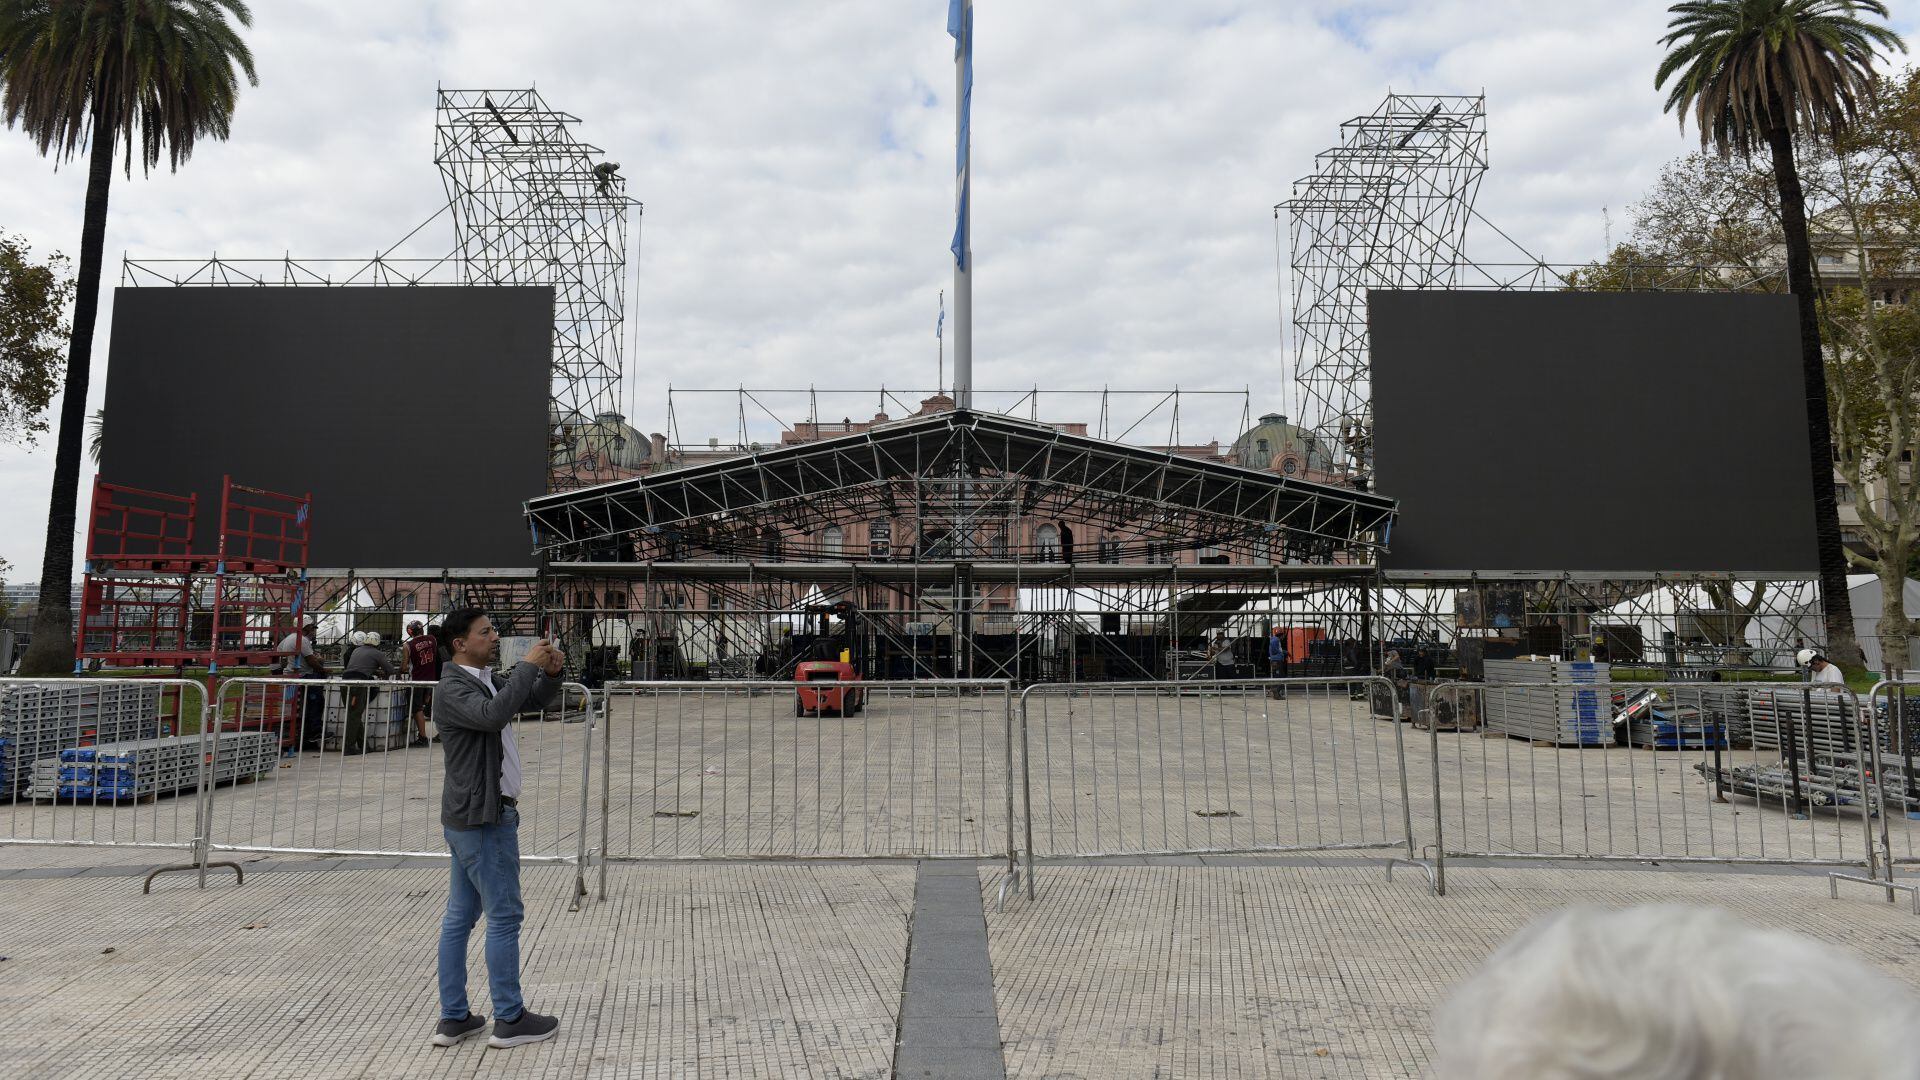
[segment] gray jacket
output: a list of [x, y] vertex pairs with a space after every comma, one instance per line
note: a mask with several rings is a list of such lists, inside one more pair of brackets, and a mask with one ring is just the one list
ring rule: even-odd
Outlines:
[[443, 789], [442, 823], [448, 828], [467, 829], [497, 824], [501, 820], [500, 783], [504, 751], [499, 733], [511, 723], [515, 715], [533, 705], [544, 706], [556, 698], [562, 683], [530, 663], [520, 662], [503, 681], [496, 676], [497, 693], [491, 696], [479, 680], [452, 662], [446, 665], [433, 697], [432, 719], [441, 736], [446, 773]]

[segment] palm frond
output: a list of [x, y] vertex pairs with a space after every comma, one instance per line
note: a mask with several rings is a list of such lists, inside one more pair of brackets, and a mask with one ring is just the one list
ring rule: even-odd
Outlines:
[[1840, 137], [1857, 121], [1862, 106], [1874, 96], [1874, 66], [1881, 53], [1906, 50], [1901, 37], [1881, 22], [1889, 14], [1881, 0], [1690, 0], [1670, 6], [1670, 20], [1661, 44], [1669, 49], [1656, 71], [1656, 89], [1672, 84], [1664, 107], [1684, 126], [1691, 114], [1704, 146], [1725, 154], [1750, 155], [1778, 124], [1790, 133]]
[[23, 129], [43, 153], [61, 161], [70, 159], [100, 137], [124, 146], [128, 174], [137, 160], [147, 173], [165, 157], [173, 170], [187, 161], [199, 137], [227, 138], [243, 75], [251, 86], [258, 83], [251, 54], [237, 28], [251, 25], [251, 12], [244, 0], [0, 0], [0, 119]]

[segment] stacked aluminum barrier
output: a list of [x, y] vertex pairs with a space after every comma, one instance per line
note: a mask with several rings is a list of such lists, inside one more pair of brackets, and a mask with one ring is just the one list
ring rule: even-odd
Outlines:
[[[57, 678], [0, 680], [0, 718], [8, 743], [10, 782], [0, 794], [0, 844], [60, 845], [184, 850], [192, 852], [196, 865], [205, 863], [205, 799], [210, 787], [206, 763], [205, 689], [198, 683], [180, 679]], [[36, 774], [61, 767], [62, 757], [90, 755], [100, 744], [182, 739], [191, 752], [183, 754], [191, 775], [174, 774], [177, 794], [137, 801], [92, 796], [37, 801], [31, 784]]]
[[1541, 713], [1565, 697], [1565, 684], [1442, 684], [1434, 696], [1457, 707], [1477, 707], [1488, 724], [1484, 734], [1431, 733], [1427, 741], [1434, 795], [1431, 824], [1444, 887], [1445, 857], [1654, 860], [1658, 861], [1877, 865], [1886, 846], [1873, 838], [1872, 817], [1882, 802], [1867, 753], [1880, 738], [1877, 723], [1845, 688], [1774, 684], [1610, 683], [1594, 688], [1612, 707], [1614, 737], [1574, 747], [1519, 737], [1530, 725], [1501, 722], [1504, 714]]
[[[211, 800], [211, 850], [326, 855], [448, 856], [440, 815], [444, 764], [441, 744], [410, 748], [414, 703], [423, 705], [436, 683], [244, 678], [223, 682], [215, 703], [222, 731], [260, 730], [285, 724], [287, 750], [268, 782], [220, 789]], [[561, 863], [576, 866], [576, 891], [583, 887], [588, 838], [586, 819], [595, 711], [593, 695], [576, 683], [566, 683], [552, 706], [523, 713], [513, 724], [522, 766], [519, 839], [522, 863]], [[342, 737], [344, 707], [337, 723], [328, 713], [349, 691], [368, 694], [367, 726], [361, 753], [348, 753]], [[378, 738], [378, 718], [399, 712], [405, 731], [397, 738]]]
[[[135, 800], [198, 790], [207, 760], [201, 752], [202, 739], [197, 735], [182, 735], [65, 749], [56, 758], [37, 761], [27, 795], [37, 801], [71, 799], [98, 802]], [[252, 780], [271, 775], [280, 754], [270, 732], [221, 732], [213, 737], [216, 744], [207, 781], [213, 785]]]
[[1031, 686], [1021, 695], [1029, 896], [1033, 895], [1032, 860], [1037, 856], [1368, 850], [1394, 851], [1417, 865], [1402, 723], [1381, 716], [1376, 699], [1395, 700], [1397, 688], [1381, 677], [1321, 679], [1045, 684]]
[[31, 780], [36, 762], [54, 759], [61, 751], [86, 744], [155, 737], [161, 732], [160, 715], [163, 686], [149, 680], [136, 683], [77, 680], [60, 683], [12, 682], [0, 685], [0, 792], [13, 792]]
[[601, 782], [603, 895], [606, 859], [1008, 857], [1014, 848], [1012, 685], [1003, 679], [805, 683], [807, 699], [794, 682], [742, 681], [611, 683], [606, 686]]

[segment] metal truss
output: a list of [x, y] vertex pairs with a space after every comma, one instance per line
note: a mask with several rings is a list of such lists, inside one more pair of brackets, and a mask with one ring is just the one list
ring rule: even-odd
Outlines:
[[[1483, 658], [1541, 653], [1588, 657], [1598, 641], [1610, 662], [1681, 678], [1790, 667], [1791, 653], [1821, 630], [1811, 581], [1757, 582], [1698, 576], [1625, 581], [1558, 579], [1382, 583], [1365, 567], [1138, 566], [981, 564], [970, 568], [971, 604], [957, 604], [952, 565], [659, 563], [618, 566], [549, 566], [548, 611], [574, 656], [592, 647], [618, 650], [635, 678], [790, 678], [794, 663], [847, 647], [865, 659], [868, 677], [948, 677], [961, 672], [1028, 682], [1201, 677], [1209, 673], [1264, 674], [1265, 636], [1276, 625], [1295, 635], [1291, 675], [1330, 675], [1377, 671], [1387, 651], [1427, 648], [1439, 668], [1476, 673]], [[859, 609], [856, 633], [820, 639], [810, 631], [810, 613], [842, 600]]]
[[1487, 162], [1484, 96], [1415, 96], [1391, 94], [1373, 112], [1342, 123], [1339, 144], [1317, 155], [1313, 173], [1294, 182], [1292, 197], [1274, 209], [1288, 214], [1297, 378], [1304, 393], [1302, 422], [1344, 451], [1363, 471], [1368, 466], [1371, 419], [1366, 293], [1371, 289], [1447, 288], [1458, 280], [1467, 223]]
[[756, 558], [769, 561], [847, 558], [805, 539], [838, 522], [883, 518], [901, 528], [907, 541], [887, 553], [911, 561], [1021, 563], [1059, 560], [1063, 553], [1035, 550], [1014, 525], [1027, 518], [1054, 518], [1097, 525], [1114, 538], [1099, 556], [1082, 550], [1081, 561], [1166, 562], [1176, 551], [1207, 549], [1282, 562], [1357, 563], [1385, 544], [1396, 504], [1385, 497], [1076, 435], [998, 414], [957, 411], [924, 415], [850, 436], [791, 446], [535, 499], [527, 503], [537, 551], [547, 560], [613, 562]]
[[[747, 452], [764, 448], [805, 425], [838, 432], [832, 418], [844, 415], [847, 425], [872, 410], [898, 417], [917, 415], [930, 395], [945, 394], [943, 389], [915, 389], [883, 385], [854, 389], [812, 386], [804, 388], [668, 388], [665, 427], [668, 453]], [[1093, 417], [1083, 426], [1094, 438], [1167, 448], [1183, 445], [1182, 420], [1190, 433], [1197, 423], [1201, 430], [1217, 431], [1228, 424], [1236, 435], [1252, 426], [1252, 389], [1229, 390], [1159, 389], [1047, 389], [1037, 386], [1014, 389], [972, 388], [973, 409], [1047, 423], [1042, 411], [1071, 410]], [[718, 422], [723, 415], [734, 441], [714, 443], [687, 436], [683, 415], [713, 424], [695, 434], [722, 429]], [[719, 399], [732, 399], [725, 415], [715, 406]]]
[[[550, 611], [571, 655], [586, 655], [587, 647], [621, 648], [636, 678], [788, 678], [795, 663], [845, 648], [863, 658], [870, 678], [949, 677], [964, 671], [976, 677], [1069, 681], [1161, 677], [1164, 672], [1196, 673], [1192, 661], [1226, 632], [1242, 638], [1238, 650], [1251, 663], [1284, 599], [1315, 595], [1332, 581], [1365, 581], [1368, 568], [1177, 566], [1156, 567], [982, 565], [966, 586], [975, 592], [971, 604], [958, 604], [950, 566], [844, 564], [802, 573], [799, 566], [653, 563], [622, 567], [553, 565], [549, 593], [564, 605]], [[856, 630], [822, 639], [809, 623], [820, 608], [845, 601], [860, 613]], [[1303, 568], [1319, 578], [1302, 582]]]
[[[607, 450], [580, 447], [608, 430], [595, 419], [619, 411], [629, 212], [640, 214], [641, 204], [627, 196], [625, 181], [601, 149], [575, 138], [579, 117], [553, 109], [532, 89], [440, 90], [437, 99], [434, 152], [448, 200], [446, 206], [385, 251], [364, 259], [243, 258], [123, 259], [123, 286], [254, 286], [551, 285], [555, 292], [550, 414], [548, 491], [564, 491], [615, 476]], [[455, 246], [450, 254], [428, 258], [396, 257], [393, 253], [444, 213], [452, 216]]]
[[556, 292], [553, 367], [553, 424], [549, 442], [552, 490], [563, 490], [605, 478], [606, 453], [577, 459], [575, 426], [590, 425], [599, 414], [616, 412], [623, 366], [622, 343], [628, 209], [639, 205], [625, 194], [625, 182], [601, 149], [574, 137], [579, 118], [551, 108], [535, 90], [448, 90], [439, 90], [435, 129], [435, 156], [454, 215], [457, 257], [469, 282], [553, 286]]
[[370, 569], [365, 571], [331, 568], [312, 571], [308, 581], [309, 613], [329, 630], [342, 633], [356, 629], [368, 629], [398, 638], [408, 615], [433, 617], [468, 605], [486, 610], [503, 636], [533, 636], [540, 633], [541, 612], [559, 601], [542, 593], [543, 579], [532, 569], [488, 570], [413, 568]]

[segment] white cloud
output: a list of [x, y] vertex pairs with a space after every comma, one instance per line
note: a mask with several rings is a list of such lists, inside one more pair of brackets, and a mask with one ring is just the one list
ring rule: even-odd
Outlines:
[[[630, 372], [637, 424], [663, 426], [665, 386], [926, 387], [933, 380], [935, 293], [949, 283], [953, 74], [942, 0], [784, 4], [735, 0], [626, 3], [499, 0], [277, 2], [257, 5], [252, 41], [263, 83], [244, 94], [231, 143], [205, 145], [179, 174], [116, 182], [107, 246], [111, 287], [123, 250], [144, 256], [273, 255], [364, 257], [395, 241], [443, 200], [430, 155], [434, 86], [537, 86], [550, 102], [585, 119], [581, 136], [607, 149], [646, 206]], [[1689, 149], [1652, 87], [1665, 4], [1483, 0], [1265, 2], [1117, 0], [1054, 5], [978, 0], [975, 119], [976, 378], [982, 387], [1252, 389], [1257, 412], [1289, 399], [1282, 366], [1272, 210], [1347, 118], [1370, 109], [1385, 92], [1487, 92], [1492, 167], [1479, 209], [1545, 259], [1582, 260], [1600, 248], [1602, 205], [1622, 211], [1668, 159]], [[18, 132], [0, 133], [0, 227], [73, 255], [80, 231], [81, 170], [52, 171]], [[0, 448], [0, 553], [29, 578], [39, 563], [51, 442], [35, 452]], [[1240, 403], [1186, 406], [1185, 438], [1232, 438]], [[732, 433], [731, 402], [683, 403], [682, 436]], [[1094, 402], [1042, 397], [1043, 416], [1093, 420]], [[94, 400], [104, 385], [110, 293], [95, 350]], [[828, 406], [838, 412], [871, 411], [866, 398]], [[441, 222], [417, 251], [448, 243]]]

